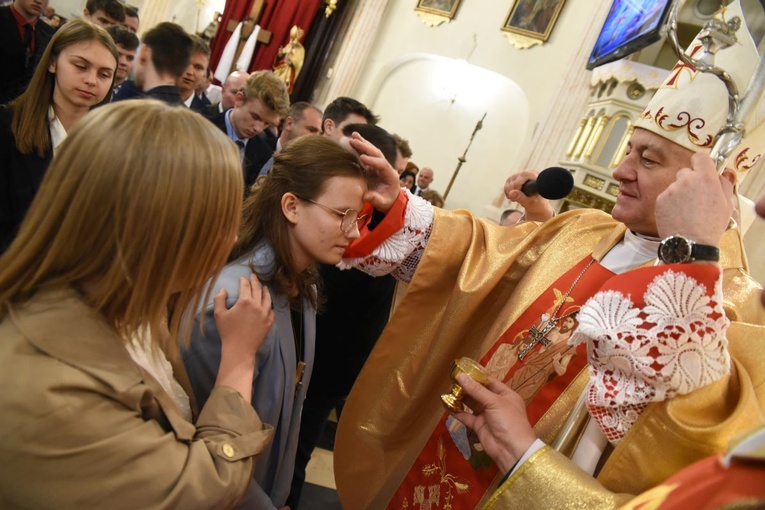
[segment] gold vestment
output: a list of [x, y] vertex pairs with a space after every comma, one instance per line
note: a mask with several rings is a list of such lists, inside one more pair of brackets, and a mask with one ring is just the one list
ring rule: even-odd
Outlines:
[[[604, 213], [588, 209], [564, 213], [540, 225], [528, 222], [508, 229], [473, 217], [467, 212], [436, 211], [430, 240], [407, 292], [357, 380], [344, 409], [335, 446], [335, 478], [343, 507], [349, 510], [385, 507], [430, 435], [444, 410], [438, 396], [449, 388], [448, 370], [453, 360], [465, 355], [479, 360], [523, 311], [549, 286], [590, 252], [599, 261], [623, 237], [625, 226]], [[721, 244], [726, 314], [732, 323], [728, 333], [733, 363], [731, 376], [691, 394], [649, 406], [614, 451], [595, 482], [564, 457], [548, 448], [541, 450], [500, 488], [498, 508], [506, 497], [508, 508], [549, 508], [550, 501], [533, 493], [549, 492], [559, 508], [615, 507], [620, 499], [610, 492], [635, 494], [657, 484], [687, 464], [713, 453], [724, 451], [730, 436], [764, 422], [763, 365], [765, 354], [765, 315], [759, 303], [759, 286], [749, 277], [739, 231], [733, 228], [726, 233]], [[555, 438], [588, 379], [585, 370], [534, 427], [539, 437], [549, 444]]]

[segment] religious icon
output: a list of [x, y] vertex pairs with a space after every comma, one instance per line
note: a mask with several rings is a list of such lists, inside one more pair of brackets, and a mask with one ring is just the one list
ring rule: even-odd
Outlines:
[[286, 46], [280, 47], [277, 53], [272, 73], [284, 81], [290, 94], [293, 92], [295, 82], [303, 66], [305, 57], [305, 50], [300, 41], [305, 32], [295, 24], [290, 31], [290, 41]]
[[211, 21], [203, 31], [197, 34], [210, 45], [215, 37], [218, 29], [221, 18], [222, 17], [220, 12], [216, 11], [213, 16], [213, 18]]
[[453, 19], [460, 1], [461, 0], [419, 0], [415, 10], [418, 11], [443, 16], [449, 19]]
[[547, 41], [563, 6], [565, 0], [517, 0], [513, 6], [502, 28], [503, 31], [511, 32], [543, 41]]
[[558, 320], [556, 325], [544, 335], [548, 343], [542, 343], [540, 348], [524, 360], [524, 365], [514, 372], [507, 384], [522, 397], [527, 405], [541, 389], [543, 385], [555, 377], [565, 374], [569, 363], [576, 353], [576, 347], [568, 344], [569, 339], [578, 326], [575, 313], [571, 313]]

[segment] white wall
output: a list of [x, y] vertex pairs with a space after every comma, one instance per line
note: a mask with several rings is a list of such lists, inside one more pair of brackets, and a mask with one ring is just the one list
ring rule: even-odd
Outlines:
[[[484, 127], [478, 134], [447, 201], [447, 208], [467, 208], [478, 214], [483, 214], [485, 206], [499, 195], [506, 176], [524, 165], [535, 127], [547, 117], [551, 103], [563, 86], [567, 65], [585, 66], [585, 62], [572, 62], [583, 36], [582, 27], [589, 27], [598, 7], [586, 0], [567, 0], [548, 43], [525, 50], [517, 49], [509, 43], [500, 30], [512, 5], [512, 0], [463, 0], [452, 23], [436, 27], [426, 27], [414, 12], [415, 0], [396, 0], [389, 3], [376, 41], [352, 95], [372, 107], [382, 118], [382, 126], [409, 139], [415, 154], [412, 159], [420, 166], [433, 166], [436, 177], [433, 187], [443, 192], [478, 119], [488, 110]], [[455, 59], [467, 59], [469, 63], [507, 78], [503, 85], [498, 85], [491, 94], [477, 89], [472, 95], [479, 101], [469, 104], [461, 100], [471, 93], [459, 94], [454, 104], [440, 97], [431, 77], [437, 66], [422, 54], [438, 55]]]

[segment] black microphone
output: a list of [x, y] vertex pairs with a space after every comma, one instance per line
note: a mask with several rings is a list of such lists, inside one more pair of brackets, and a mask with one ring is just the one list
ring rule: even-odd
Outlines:
[[574, 184], [574, 180], [572, 175], [567, 169], [559, 167], [551, 167], [540, 172], [536, 180], [528, 180], [522, 186], [521, 191], [527, 196], [538, 194], [547, 199], [552, 200], [562, 199], [572, 191]]

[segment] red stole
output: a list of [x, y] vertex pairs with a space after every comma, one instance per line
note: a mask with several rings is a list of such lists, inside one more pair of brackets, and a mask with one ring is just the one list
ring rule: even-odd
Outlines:
[[[600, 289], [603, 283], [615, 275], [596, 262], [583, 272], [592, 259], [588, 255], [551, 285], [500, 337], [479, 361], [493, 374], [520, 393], [527, 400], [527, 411], [530, 422], [533, 426], [586, 365], [586, 346], [571, 347], [566, 343], [576, 325], [575, 316], [581, 306]], [[475, 447], [478, 442], [474, 434], [445, 412], [388, 505], [390, 509], [429, 507], [435, 508], [472, 509], [477, 506], [498, 475], [497, 468], [486, 454]], [[543, 314], [560, 318], [555, 328], [546, 335], [552, 345], [535, 344], [521, 360], [517, 356], [528, 342], [530, 327], [544, 325]], [[572, 287], [573, 282], [581, 275], [581, 279]]]

